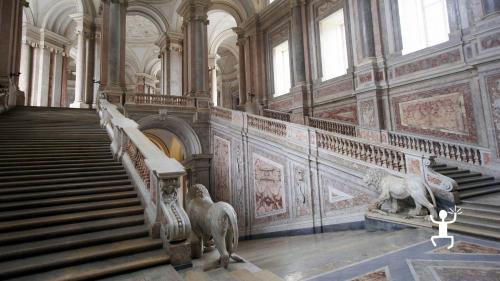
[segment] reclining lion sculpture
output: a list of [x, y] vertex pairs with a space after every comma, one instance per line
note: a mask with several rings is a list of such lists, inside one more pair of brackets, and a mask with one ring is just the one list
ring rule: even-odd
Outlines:
[[[214, 203], [211, 198], [206, 187], [200, 184], [196, 184], [189, 188], [186, 200], [186, 210], [190, 219], [193, 233], [199, 240], [199, 248], [195, 249], [195, 253], [203, 253], [203, 243], [207, 244], [213, 238], [215, 246], [220, 254], [220, 265], [227, 268], [231, 258], [237, 261], [242, 261], [237, 257], [233, 256], [238, 244], [239, 235], [236, 214], [232, 206], [225, 202], [220, 202]], [[201, 256], [194, 256], [198, 258]]]
[[[398, 200], [404, 199], [411, 197], [415, 204], [415, 209], [409, 211], [409, 216], [416, 216], [421, 215], [421, 210], [422, 206], [428, 209], [430, 213], [433, 217], [437, 217], [435, 206], [436, 206], [435, 199], [432, 192], [428, 186], [420, 177], [408, 175], [404, 178], [400, 178], [392, 175], [384, 171], [372, 169], [367, 172], [363, 179], [363, 181], [368, 185], [374, 186], [380, 194], [380, 195], [372, 209], [380, 209], [385, 201], [391, 201], [392, 206], [389, 210], [390, 213], [396, 213], [399, 211], [398, 204]], [[428, 192], [433, 202], [433, 205], [427, 198], [427, 194]]]

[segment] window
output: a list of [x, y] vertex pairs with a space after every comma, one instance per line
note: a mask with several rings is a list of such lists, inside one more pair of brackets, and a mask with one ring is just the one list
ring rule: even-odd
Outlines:
[[348, 66], [347, 51], [343, 9], [341, 9], [323, 19], [319, 23], [320, 43], [321, 53], [322, 77], [323, 81], [346, 74]]
[[446, 0], [400, 0], [398, 1], [403, 47], [402, 54], [406, 54], [420, 50], [440, 43], [448, 41], [449, 27], [446, 3]]
[[289, 48], [288, 41], [286, 41], [273, 48], [273, 61], [274, 83], [274, 96], [279, 96], [288, 93], [291, 86], [290, 71], [290, 67]]

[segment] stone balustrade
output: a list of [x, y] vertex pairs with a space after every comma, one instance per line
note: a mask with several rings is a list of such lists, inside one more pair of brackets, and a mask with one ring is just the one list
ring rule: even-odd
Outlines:
[[286, 123], [268, 118], [254, 115], [247, 114], [247, 123], [248, 127], [274, 135], [281, 137], [287, 137], [287, 127]]
[[117, 106], [102, 98], [97, 106], [101, 121], [101, 125], [105, 127], [112, 141], [111, 148], [116, 158], [121, 160], [131, 178], [137, 187], [145, 209], [146, 221], [154, 235], [158, 235], [168, 242], [177, 242], [186, 241], [191, 231], [189, 219], [183, 208], [179, 204], [177, 197], [177, 191], [180, 187], [181, 177], [186, 174], [184, 167], [174, 159], [168, 157], [155, 146], [138, 128], [138, 124], [134, 121], [125, 117], [118, 111]]
[[346, 156], [369, 163], [371, 164], [403, 173], [407, 173], [407, 166], [405, 153], [397, 149], [381, 145], [369, 143], [361, 139], [350, 138], [343, 136], [325, 132], [316, 131], [317, 147], [323, 149], [328, 150], [338, 154]]
[[232, 120], [232, 110], [227, 109], [219, 107], [211, 107], [211, 114], [216, 117], [230, 121]]
[[148, 94], [127, 94], [126, 101], [127, 104], [146, 105], [156, 105], [178, 107], [196, 107], [196, 100], [195, 98], [179, 96], [158, 95]]
[[265, 109], [263, 115], [266, 117], [278, 120], [287, 122], [291, 122], [291, 116], [289, 113], [283, 112], [267, 109]]
[[388, 132], [387, 137], [388, 143], [391, 145], [403, 148], [427, 153], [439, 157], [475, 165], [484, 165], [483, 152], [481, 148], [438, 140], [434, 140], [408, 135], [399, 134], [394, 132]]
[[319, 118], [309, 117], [309, 126], [319, 129], [335, 133], [354, 137], [357, 136], [357, 130], [355, 125], [347, 123]]

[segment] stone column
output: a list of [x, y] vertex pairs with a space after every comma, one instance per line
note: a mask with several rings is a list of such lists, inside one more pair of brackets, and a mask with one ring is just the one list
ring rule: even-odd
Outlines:
[[246, 40], [244, 36], [243, 30], [240, 28], [234, 28], [233, 30], [237, 33], [238, 37], [237, 46], [238, 44], [239, 51], [238, 56], [239, 56], [238, 60], [239, 68], [238, 66], [239, 76], [238, 74], [239, 82], [239, 106], [244, 106], [246, 103], [246, 85], [245, 52], [245, 42]]
[[23, 105], [28, 105], [29, 99], [31, 95], [31, 82], [32, 76], [31, 78], [32, 68], [32, 50], [31, 45], [27, 42], [23, 42], [21, 52], [21, 73], [19, 79], [19, 89], [24, 92], [25, 100], [25, 104]]
[[0, 88], [4, 88], [9, 89], [1, 91], [8, 94], [4, 96], [0, 102], [0, 108], [15, 107], [18, 89], [18, 77], [20, 70], [21, 34], [22, 24], [22, 13], [23, 5], [28, 6], [25, 1], [0, 0], [0, 33], [2, 37], [0, 41]]
[[217, 55], [213, 56], [209, 56], [209, 62], [208, 60], [210, 79], [212, 80], [210, 81], [211, 91], [210, 89], [213, 104], [219, 106], [218, 100], [217, 89], [217, 72], [216, 68]]
[[305, 118], [308, 114], [307, 97], [306, 77], [305, 58], [304, 31], [303, 16], [305, 5], [305, 0], [290, 0], [291, 6], [291, 44], [292, 48], [291, 52], [292, 56], [292, 71], [293, 75], [292, 80], [292, 86], [290, 93], [293, 95], [292, 122], [303, 124], [306, 122]]
[[374, 39], [373, 28], [372, 11], [371, 0], [358, 0], [358, 7], [360, 36], [359, 40], [361, 44], [362, 54], [363, 58], [374, 57], [375, 55]]
[[63, 54], [60, 52], [55, 52], [54, 55], [53, 63], [54, 63], [53, 69], [52, 82], [52, 102], [51, 107], [60, 107], [61, 105], [62, 86], [63, 70]]
[[101, 55], [102, 33], [102, 18], [97, 18], [96, 21], [95, 44], [95, 48], [94, 71], [94, 75], [95, 79], [100, 81], [96, 81], [96, 83], [93, 83], [93, 102], [92, 107], [95, 108], [97, 103], [99, 90], [99, 86], [101, 82], [100, 80], [101, 74]]
[[169, 70], [168, 58], [169, 54], [168, 53], [168, 38], [166, 33], [163, 33], [157, 43], [160, 49], [160, 53], [158, 57], [159, 58], [161, 63], [160, 86], [160, 94], [163, 95], [168, 95], [169, 93], [168, 89], [169, 85], [168, 80], [169, 74], [170, 68]]
[[40, 45], [36, 50], [37, 52], [37, 67], [35, 70], [35, 75], [37, 75], [35, 89], [36, 90], [33, 95], [34, 106], [48, 106], [49, 87], [50, 79], [49, 80], [51, 66], [50, 51], [43, 41]]
[[168, 34], [169, 41], [168, 44], [168, 57], [167, 61], [168, 65], [168, 91], [169, 95], [182, 96], [182, 84], [183, 62], [183, 43], [182, 34], [170, 32]]
[[81, 26], [77, 33], [77, 42], [78, 50], [76, 64], [76, 70], [75, 93], [75, 98], [74, 102], [69, 106], [72, 108], [88, 108], [88, 105], [84, 102], [85, 97], [86, 77], [86, 48], [87, 44], [86, 43], [85, 32]]
[[87, 106], [91, 108], [93, 104], [94, 92], [94, 82], [95, 60], [95, 26], [92, 26], [85, 43], [87, 52], [86, 55], [86, 63], [85, 86], [85, 102]]
[[61, 86], [61, 106], [63, 107], [67, 107], [69, 103], [68, 98], [67, 88], [68, 74], [68, 58], [67, 56], [63, 56], [62, 69], [62, 76], [61, 81], [62, 79]]
[[210, 97], [208, 71], [208, 53], [207, 30], [208, 21], [207, 18], [207, 11], [211, 1], [205, 0], [183, 0], [177, 12], [183, 16], [186, 31], [184, 41], [184, 48], [187, 59], [186, 63], [183, 67], [187, 68], [187, 83], [186, 95], [203, 99], [208, 102]]
[[102, 32], [103, 38], [101, 54], [101, 92], [104, 92], [112, 103], [119, 104], [123, 103], [126, 90], [125, 79], [125, 51], [126, 29], [126, 14], [127, 0], [103, 0], [103, 15]]
[[302, 23], [302, 7], [304, 4], [303, 0], [291, 0], [291, 42], [292, 50], [291, 50], [293, 62], [292, 70], [293, 74], [293, 86], [302, 85], [305, 81], [305, 72], [304, 49], [304, 43]]

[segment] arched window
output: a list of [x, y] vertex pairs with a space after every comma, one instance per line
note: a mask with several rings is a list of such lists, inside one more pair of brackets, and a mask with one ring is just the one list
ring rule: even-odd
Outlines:
[[403, 45], [402, 54], [406, 54], [420, 50], [449, 40], [450, 27], [449, 26], [446, 0], [398, 0], [398, 6], [402, 40]]

